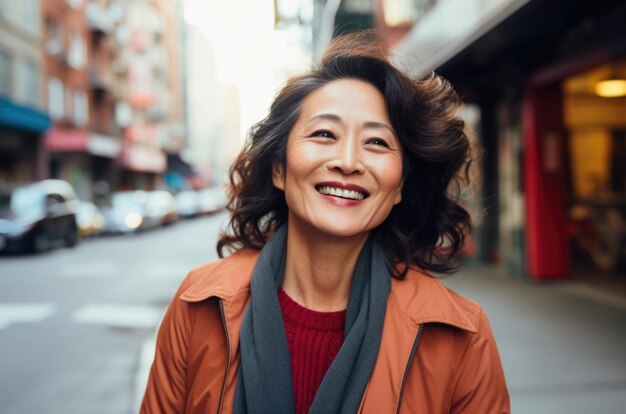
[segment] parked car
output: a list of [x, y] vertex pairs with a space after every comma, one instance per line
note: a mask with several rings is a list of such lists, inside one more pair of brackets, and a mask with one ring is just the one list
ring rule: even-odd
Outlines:
[[105, 219], [105, 233], [111, 233], [124, 234], [131, 233], [155, 227], [159, 225], [158, 221], [147, 215], [146, 211], [147, 193], [141, 190], [128, 191], [116, 192], [112, 194], [109, 205], [100, 207]]
[[103, 215], [96, 205], [90, 202], [80, 202], [77, 213], [77, 221], [80, 237], [98, 236], [104, 229], [104, 217]]
[[198, 191], [199, 205], [199, 214], [211, 214], [221, 210], [225, 207], [226, 203], [226, 196], [223, 189], [220, 187], [211, 187]]
[[22, 251], [41, 252], [47, 251], [56, 244], [63, 244], [69, 247], [76, 246], [79, 238], [76, 215], [79, 202], [71, 185], [64, 181], [55, 179], [51, 179], [27, 185], [9, 188], [0, 189], [0, 250], [16, 252]]
[[199, 199], [199, 194], [195, 191], [189, 190], [179, 192], [175, 196], [175, 200], [177, 212], [180, 217], [189, 218], [194, 217], [198, 215], [200, 210]]
[[162, 226], [168, 225], [178, 220], [178, 215], [174, 198], [168, 191], [159, 190], [147, 193], [146, 208], [146, 214], [158, 222]]

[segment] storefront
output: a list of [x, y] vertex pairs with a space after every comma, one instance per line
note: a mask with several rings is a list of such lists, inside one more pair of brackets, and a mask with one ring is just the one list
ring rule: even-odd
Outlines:
[[[479, 133], [481, 145], [486, 149], [487, 157], [483, 165], [483, 197], [486, 202], [480, 249], [484, 258], [506, 264], [511, 274], [544, 280], [571, 277], [579, 272], [581, 264], [617, 269], [623, 261], [624, 187], [626, 183], [624, 137], [626, 114], [625, 97], [601, 97], [595, 88], [601, 81], [626, 79], [626, 72], [622, 72], [626, 53], [626, 2], [601, 0], [592, 3], [539, 0], [518, 1], [512, 0], [472, 1], [440, 0], [416, 25], [396, 51], [401, 56], [420, 60], [415, 73], [434, 69], [453, 83], [465, 102], [478, 106], [480, 110]], [[589, 228], [590, 217], [603, 217]], [[608, 232], [602, 228], [614, 228]]]
[[0, 98], [0, 184], [21, 184], [43, 179], [47, 177], [46, 156], [42, 143], [42, 135], [49, 127], [51, 122], [49, 117], [44, 113], [35, 109], [17, 104], [11, 100], [4, 98]]
[[94, 201], [98, 196], [95, 191], [99, 188], [98, 183], [113, 183], [115, 173], [114, 168], [114, 161], [121, 152], [121, 142], [115, 137], [92, 133], [87, 131], [54, 127], [46, 134], [45, 144], [49, 154], [50, 177], [59, 178], [67, 181], [73, 185], [79, 199]]
[[616, 59], [568, 77], [563, 80], [564, 117], [568, 138], [567, 142], [570, 170], [570, 189], [569, 218], [572, 224], [572, 257], [575, 271], [626, 275], [626, 91], [626, 59]]
[[118, 160], [119, 172], [119, 190], [132, 190], [139, 189], [149, 191], [154, 190], [165, 185], [163, 181], [167, 165], [166, 157], [161, 149], [145, 142], [130, 142], [128, 141], [124, 143], [123, 150]]

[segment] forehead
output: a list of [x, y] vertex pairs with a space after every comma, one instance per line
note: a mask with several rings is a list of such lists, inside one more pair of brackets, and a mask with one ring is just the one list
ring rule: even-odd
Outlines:
[[360, 118], [365, 121], [389, 122], [385, 100], [381, 92], [373, 85], [365, 81], [354, 79], [339, 79], [330, 82], [313, 92], [303, 100], [301, 119], [307, 120], [321, 113], [329, 113], [337, 115], [343, 119]]

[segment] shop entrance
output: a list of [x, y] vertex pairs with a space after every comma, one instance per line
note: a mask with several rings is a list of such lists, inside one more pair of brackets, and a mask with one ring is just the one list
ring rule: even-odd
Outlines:
[[[626, 295], [626, 59], [605, 64], [565, 79], [563, 83], [565, 123], [568, 133], [570, 192], [569, 215], [572, 227], [571, 255], [574, 275], [600, 283], [611, 281]], [[603, 89], [602, 85], [610, 85], [612, 80], [612, 89]]]

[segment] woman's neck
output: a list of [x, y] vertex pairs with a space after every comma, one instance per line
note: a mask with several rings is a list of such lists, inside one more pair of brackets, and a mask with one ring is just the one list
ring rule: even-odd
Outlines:
[[309, 309], [328, 312], [346, 309], [354, 270], [360, 252], [367, 239], [368, 233], [351, 238], [341, 238], [329, 236], [309, 229], [305, 229], [290, 221], [287, 242], [287, 253], [284, 279], [282, 289], [296, 302]]

